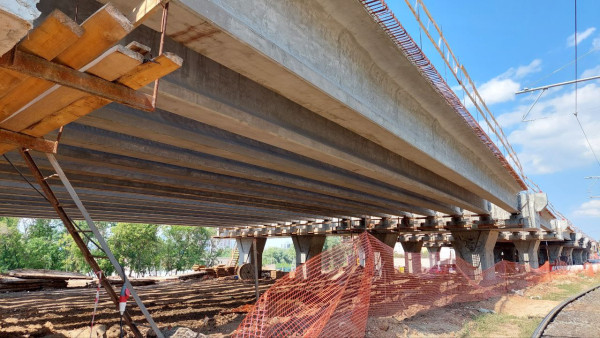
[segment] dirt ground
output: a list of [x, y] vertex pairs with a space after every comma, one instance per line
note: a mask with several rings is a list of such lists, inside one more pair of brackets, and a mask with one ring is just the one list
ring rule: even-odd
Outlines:
[[[516, 337], [533, 330], [545, 315], [563, 299], [569, 297], [563, 292], [571, 286], [585, 287], [585, 283], [598, 283], [594, 280], [585, 281], [580, 277], [572, 276], [541, 284], [504, 296], [477, 302], [454, 304], [445, 307], [423, 311], [408, 319], [389, 317], [369, 319], [366, 337], [464, 337], [477, 336]], [[234, 280], [213, 280], [200, 280], [167, 282], [136, 288], [155, 319], [166, 332], [172, 334], [180, 327], [191, 329], [188, 333], [196, 332], [215, 337], [228, 337], [237, 327], [244, 317], [244, 313], [227, 313], [232, 309], [254, 302], [254, 285]], [[76, 288], [63, 290], [51, 290], [0, 294], [0, 337], [89, 337], [89, 331], [85, 331], [91, 319], [95, 289]], [[117, 337], [119, 333], [118, 318], [107, 297], [103, 295], [99, 304], [96, 322], [107, 337]], [[130, 300], [128, 307], [137, 323], [145, 323], [143, 317]], [[274, 282], [262, 281], [260, 289], [264, 291]], [[144, 333], [150, 330], [146, 327], [140, 327]]]
[[396, 317], [370, 318], [367, 327], [366, 337], [380, 338], [393, 337], [530, 337], [532, 332], [547, 314], [563, 300], [583, 289], [600, 282], [598, 278], [593, 279], [576, 275], [558, 277], [553, 281], [539, 284], [501, 297], [492, 298], [484, 301], [454, 304], [439, 308], [421, 312], [410, 318], [405, 319]]
[[[155, 285], [136, 287], [137, 291], [155, 320], [164, 329], [180, 326], [215, 337], [220, 337], [235, 330], [243, 318], [242, 314], [223, 312], [255, 301], [254, 284], [235, 280], [221, 280], [213, 279], [204, 281], [198, 280], [162, 282]], [[46, 336], [59, 337], [89, 337], [89, 331], [85, 333], [81, 331], [86, 329], [91, 321], [96, 289], [88, 288], [72, 288], [74, 289], [48, 290], [29, 292], [0, 293], [0, 337], [42, 337]], [[95, 321], [102, 329], [106, 329], [107, 337], [119, 337], [119, 320], [118, 315], [108, 297], [102, 290]], [[131, 298], [128, 303], [128, 309], [136, 323], [147, 324]], [[274, 282], [261, 280], [260, 290], [264, 291]], [[142, 332], [150, 331], [147, 327], [139, 327]]]

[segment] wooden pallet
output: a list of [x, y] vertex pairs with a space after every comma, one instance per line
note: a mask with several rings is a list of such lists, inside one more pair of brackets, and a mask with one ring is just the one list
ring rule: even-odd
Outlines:
[[[136, 42], [126, 46], [114, 45], [134, 29], [134, 25], [112, 5], [107, 4], [79, 25], [59, 10], [54, 11], [11, 51], [0, 57], [0, 131], [38, 138], [114, 101], [118, 95], [131, 99], [146, 100], [145, 107], [150, 107], [151, 97], [134, 91], [149, 84], [181, 67], [183, 59], [171, 53], [164, 53], [151, 60], [144, 59], [150, 49]], [[17, 147], [17, 142], [3, 137], [0, 141], [0, 155]], [[116, 96], [106, 96], [110, 91]]]

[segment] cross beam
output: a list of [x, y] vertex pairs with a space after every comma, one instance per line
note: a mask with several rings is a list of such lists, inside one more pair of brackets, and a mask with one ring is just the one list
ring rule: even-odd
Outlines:
[[31, 54], [22, 51], [14, 47], [12, 50], [4, 54], [0, 59], [0, 67], [18, 72], [30, 76], [35, 77], [78, 90], [112, 101], [145, 111], [153, 111], [152, 98], [151, 96], [136, 91], [126, 86], [108, 81], [96, 76], [79, 71], [57, 63], [51, 62]]

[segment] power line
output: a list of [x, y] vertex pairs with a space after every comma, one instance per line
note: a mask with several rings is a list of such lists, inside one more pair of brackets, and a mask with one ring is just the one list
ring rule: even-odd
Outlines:
[[600, 161], [594, 150], [584, 129], [579, 119], [577, 114], [575, 114], [575, 117], [577, 121], [589, 147], [599, 167], [600, 167]]
[[[578, 52], [577, 29], [577, 0], [574, 0], [574, 28], [575, 56], [575, 110], [574, 114], [577, 118], [578, 112], [578, 81], [577, 83], [578, 75]], [[580, 124], [581, 127], [581, 122]], [[583, 132], [583, 127], [582, 130]], [[584, 134], [585, 136], [585, 131]], [[587, 140], [587, 135], [586, 138]], [[589, 145], [589, 140], [588, 143]], [[593, 148], [592, 151], [593, 153]], [[579, 118], [578, 121], [579, 122]]]

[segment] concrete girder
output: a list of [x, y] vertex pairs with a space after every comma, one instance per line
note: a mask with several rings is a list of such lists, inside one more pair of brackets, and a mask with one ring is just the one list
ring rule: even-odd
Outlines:
[[37, 10], [36, 5], [39, 0], [21, 0], [19, 1], [3, 1], [0, 5], [0, 55], [4, 54], [15, 46], [29, 31], [32, 28], [33, 22], [41, 13]]
[[[225, 193], [249, 197], [253, 197], [282, 202], [292, 202], [300, 206], [304, 205], [315, 209], [315, 212], [324, 205], [318, 202], [325, 202], [330, 211], [337, 211], [341, 214], [349, 213], [348, 215], [356, 216], [359, 214], [351, 214], [356, 210], [360, 210], [366, 213], [370, 212], [377, 215], [380, 209], [376, 206], [365, 204], [323, 196], [319, 198], [304, 198], [297, 195], [299, 194], [279, 194], [272, 192], [256, 192], [251, 189], [246, 189], [245, 185], [234, 187], [228, 187], [217, 185], [210, 183], [198, 182], [185, 177], [172, 178], [161, 175], [155, 175], [148, 173], [140, 173], [136, 168], [128, 168], [118, 169], [114, 167], [91, 165], [85, 165], [80, 162], [76, 164], [62, 160], [62, 165], [74, 180], [84, 181], [91, 180], [98, 182], [101, 177], [117, 180], [124, 177], [139, 182], [147, 182], [150, 184], [158, 184], [176, 188], [184, 186], [188, 189], [197, 189], [206, 192], [214, 192]], [[43, 162], [39, 160], [39, 165], [43, 167]], [[86, 178], [87, 175], [93, 175], [93, 177]]]
[[[332, 122], [318, 129], [313, 121], [305, 121], [305, 116], [319, 116], [283, 97], [250, 80], [240, 77], [238, 73], [227, 69], [167, 38], [166, 48], [184, 56], [186, 68], [171, 76], [161, 84], [161, 91], [175, 83], [191, 88], [198, 93], [206, 93], [201, 106], [209, 104], [204, 101], [215, 101], [208, 113], [204, 107], [184, 109], [175, 105], [167, 109], [188, 117], [192, 116], [197, 119], [212, 118], [210, 124], [223, 123], [219, 127], [225, 129], [229, 128], [237, 134], [251, 133], [248, 137], [267, 143], [275, 141], [277, 147], [291, 150], [299, 154], [341, 167], [348, 166], [347, 170], [375, 178], [384, 182], [392, 182], [398, 179], [415, 188], [425, 189], [421, 194], [427, 196], [437, 195], [448, 200], [447, 204], [456, 205], [482, 213], [487, 212], [486, 205], [481, 198], [448, 180], [438, 177], [428, 170], [415, 165], [409, 160], [404, 159], [399, 162], [393, 159], [401, 157], [392, 151], [382, 152], [385, 148], [366, 138], [361, 138]], [[146, 28], [140, 27], [125, 39], [137, 40], [152, 46], [158, 44], [158, 34]], [[182, 9], [176, 1], [171, 9], [171, 15], [176, 17], [171, 23], [190, 16], [189, 8]], [[223, 114], [222, 110], [239, 109], [235, 107], [244, 107], [243, 118], [235, 117], [215, 116], [215, 114]], [[336, 138], [338, 149], [340, 144], [351, 150], [334, 154], [329, 151], [322, 151]], [[305, 129], [291, 124], [286, 127], [280, 124], [276, 117], [299, 123], [304, 121]], [[80, 5], [82, 12], [90, 12], [97, 6], [92, 3], [85, 2]], [[267, 128], [264, 123], [258, 125], [247, 120], [256, 117], [265, 123], [270, 121], [274, 128]], [[159, 108], [164, 103], [168, 104], [169, 98], [166, 93], [160, 92]], [[116, 5], [129, 12], [131, 4], [117, 0]], [[60, 2], [54, 4], [69, 13], [72, 9], [69, 4]], [[298, 134], [297, 130], [301, 130], [305, 133], [312, 130], [318, 136], [319, 142], [314, 142], [317, 137]], [[184, 93], [177, 93], [177, 97], [193, 102]], [[342, 138], [338, 130], [344, 130], [350, 137]], [[187, 28], [194, 30], [201, 26], [192, 25]], [[154, 21], [151, 17], [146, 23], [151, 26]], [[369, 157], [380, 153], [379, 159]], [[357, 157], [358, 149], [365, 150]], [[383, 166], [377, 163], [382, 161], [388, 162]], [[359, 169], [358, 164], [366, 168]], [[239, 90], [231, 90], [239, 86]], [[48, 5], [40, 6], [47, 9]]]
[[[98, 190], [106, 190], [122, 192], [136, 192], [142, 194], [148, 194], [156, 196], [167, 196], [191, 199], [199, 199], [236, 205], [255, 206], [285, 210], [295, 212], [311, 214], [316, 216], [325, 215], [332, 217], [342, 217], [350, 212], [333, 209], [326, 209], [326, 206], [322, 207], [313, 204], [308, 206], [296, 203], [292, 200], [286, 201], [280, 201], [270, 200], [258, 197], [244, 196], [215, 192], [172, 187], [143, 182], [117, 180], [94, 176], [88, 176], [70, 175], [70, 180], [79, 187], [83, 188], [87, 187]], [[361, 217], [365, 215], [356, 213], [355, 217]]]
[[[257, 181], [317, 192], [360, 201], [369, 198], [378, 198], [371, 195], [365, 195], [356, 191], [320, 182], [282, 173], [274, 170], [247, 165], [199, 153], [188, 151], [181, 152], [181, 148], [175, 148], [162, 144], [104, 131], [89, 127], [73, 124], [65, 127], [65, 133], [60, 143], [81, 147], [109, 154], [115, 154], [154, 162], [165, 163], [181, 167], [188, 168]], [[387, 204], [396, 205], [404, 210], [421, 214], [432, 214], [430, 210], [395, 201]], [[392, 194], [380, 199], [385, 200]], [[115, 143], [119, 146], [107, 146]], [[395, 191], [394, 195], [399, 195], [399, 191]], [[118, 137], [117, 141], [112, 137]]]
[[[171, 11], [177, 15], [177, 19], [170, 21], [170, 36], [191, 48], [241, 73], [337, 123], [375, 141], [386, 148], [402, 153], [410, 159], [447, 177], [453, 174], [452, 180], [461, 183], [473, 190], [490, 195], [492, 202], [514, 211], [516, 203], [514, 196], [518, 185], [491, 153], [463, 122], [453, 117], [457, 116], [415, 68], [407, 61], [359, 3], [333, 5], [337, 1], [291, 3], [281, 4], [274, 9], [271, 2], [259, 1], [245, 7], [243, 2], [230, 4], [225, 9], [220, 3], [209, 1], [201, 6], [191, 0], [174, 1]], [[433, 128], [444, 141], [431, 143], [429, 137]], [[369, 29], [356, 30], [356, 21], [364, 22]], [[371, 50], [386, 51], [387, 57], [370, 54]], [[481, 169], [475, 163], [478, 155], [487, 166]], [[145, 23], [156, 30], [156, 20], [149, 20]], [[324, 12], [322, 6], [335, 7], [336, 11]], [[304, 50], [320, 50], [316, 55], [308, 55]], [[402, 107], [393, 115], [388, 113], [392, 107]], [[448, 126], [436, 124], [435, 119], [443, 120]], [[499, 177], [495, 182], [488, 182], [488, 177]], [[428, 146], [444, 148], [432, 152]], [[401, 69], [403, 74], [388, 74]], [[418, 119], [412, 114], [415, 110], [419, 112]], [[341, 21], [331, 20], [331, 14]], [[364, 47], [375, 43], [372, 49]], [[477, 156], [470, 149], [477, 149]]]
[[[160, 216], [188, 217], [197, 217], [201, 216], [207, 219], [213, 218], [225, 220], [232, 219], [237, 220], [238, 224], [242, 224], [251, 216], [253, 223], [259, 222], [267, 224], [282, 219], [300, 218], [301, 219], [310, 219], [310, 215], [301, 215], [293, 213], [288, 213], [279, 211], [269, 212], [269, 209], [261, 209], [245, 207], [231, 206], [222, 207], [212, 205], [208, 203], [198, 203], [194, 205], [190, 203], [179, 203], [175, 204], [167, 202], [174, 199], [162, 198], [156, 198], [158, 201], [153, 201], [147, 196], [137, 199], [125, 198], [121, 195], [117, 194], [100, 194], [90, 193], [82, 189], [82, 193], [79, 193], [80, 198], [91, 205], [104, 206], [109, 209], [114, 208], [115, 212], [122, 210], [127, 210], [155, 212], [160, 212]], [[44, 206], [45, 201], [39, 198], [39, 196], [33, 192], [29, 194], [23, 193], [12, 189], [10, 193], [0, 194], [0, 201], [7, 203], [19, 201], [31, 206], [35, 205]], [[63, 192], [57, 194], [58, 200], [69, 201], [69, 196]]]
[[[486, 212], [485, 206], [481, 199], [436, 175], [430, 173], [427, 178], [427, 170], [416, 167], [403, 159], [392, 161], [395, 155], [384, 149], [369, 147], [370, 143], [365, 140], [348, 149], [341, 150], [323, 145], [327, 138], [334, 138], [348, 147], [362, 138], [356, 135], [346, 135], [337, 125], [329, 123], [326, 128], [318, 128], [319, 121], [313, 121], [310, 116], [305, 117], [306, 126], [288, 126], [274, 125], [272, 130], [279, 131], [276, 138], [263, 124], [254, 128], [245, 121], [244, 128], [234, 128], [235, 122], [220, 116], [208, 121], [211, 111], [200, 114], [196, 113], [203, 107], [192, 107], [183, 111], [195, 114], [186, 114], [186, 118], [160, 111], [148, 114], [123, 107], [118, 107], [119, 112], [104, 109], [81, 119], [79, 123], [154, 140], [180, 147], [185, 148], [260, 166], [271, 165], [287, 173], [298, 175], [307, 175], [316, 180], [333, 180], [338, 173], [327, 166], [335, 166], [351, 173], [382, 182], [399, 189], [411, 191], [422, 196], [431, 196], [445, 204], [473, 209], [480, 213]], [[301, 137], [307, 150], [299, 151], [301, 145], [294, 143], [286, 147], [285, 150], [269, 149], [269, 146], [283, 147], [301, 129], [319, 130], [319, 134], [305, 135]], [[174, 109], [167, 103], [177, 100], [173, 105], [187, 104], [173, 95], [160, 100], [165, 109]], [[362, 160], [351, 154], [360, 150], [371, 156], [378, 153], [381, 159], [373, 158]], [[235, 136], [226, 131], [208, 126], [195, 120], [216, 124], [221, 128], [246, 135], [246, 137]], [[289, 115], [290, 108], [279, 109], [288, 113], [281, 116], [294, 117], [294, 121], [302, 121], [297, 112]], [[400, 181], [392, 177], [408, 177], [411, 173], [414, 177], [406, 184], [407, 178]], [[162, 90], [168, 90], [172, 85], [163, 81]], [[370, 167], [368, 172], [359, 169], [358, 164]], [[162, 128], [160, 134], [151, 133], [158, 128]], [[269, 107], [276, 105], [273, 100], [269, 100]], [[280, 131], [286, 128], [285, 139]], [[300, 154], [294, 156], [286, 152], [293, 152]], [[227, 93], [232, 93], [231, 88], [227, 88]], [[242, 110], [239, 114], [249, 114]], [[260, 143], [250, 139], [260, 139]], [[319, 155], [318, 150], [327, 155]], [[437, 185], [441, 188], [430, 188]], [[459, 196], [454, 198], [450, 193]]]

